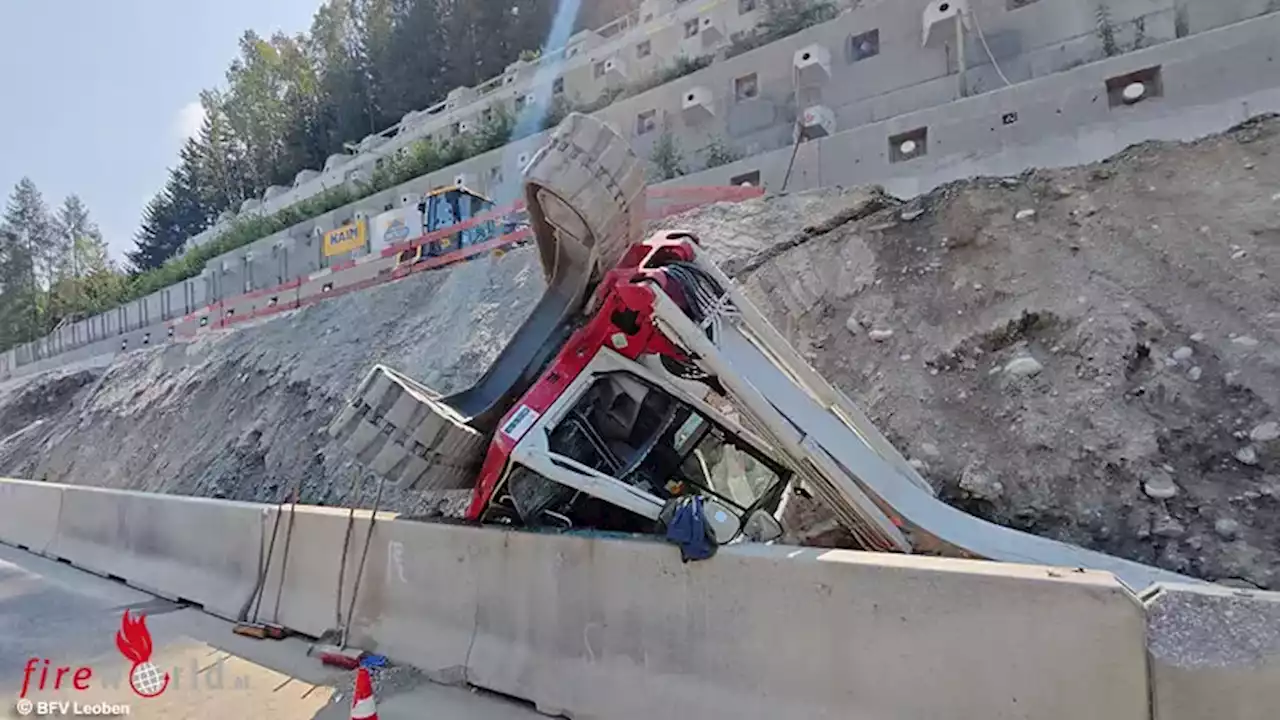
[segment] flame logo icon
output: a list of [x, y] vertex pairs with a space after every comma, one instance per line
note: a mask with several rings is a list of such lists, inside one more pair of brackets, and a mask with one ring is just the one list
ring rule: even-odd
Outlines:
[[162, 694], [167, 688], [170, 678], [168, 673], [162, 673], [150, 660], [153, 648], [151, 636], [145, 624], [145, 615], [139, 613], [136, 618], [131, 617], [128, 609], [123, 613], [121, 629], [116, 633], [116, 644], [121, 653], [133, 663], [130, 672], [130, 686], [137, 695], [144, 698], [151, 698]]

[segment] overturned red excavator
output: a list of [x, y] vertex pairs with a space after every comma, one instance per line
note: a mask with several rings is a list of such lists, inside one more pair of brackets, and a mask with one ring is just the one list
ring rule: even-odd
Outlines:
[[594, 118], [574, 113], [565, 120], [525, 170], [525, 195], [548, 288], [539, 302], [482, 378], [465, 391], [443, 397], [391, 368], [375, 366], [331, 425], [331, 433], [366, 466], [396, 486], [423, 489], [471, 489], [467, 520], [523, 527], [654, 532], [665, 505], [682, 495], [700, 495], [717, 542], [772, 541], [782, 536], [781, 513], [793, 492], [804, 491], [825, 503], [865, 550], [932, 554], [1110, 570], [1137, 590], [1159, 580], [1189, 581], [1173, 573], [991, 524], [948, 506], [850, 400], [816, 373], [707, 257], [696, 236], [667, 230], [642, 240], [644, 167], [618, 133]]

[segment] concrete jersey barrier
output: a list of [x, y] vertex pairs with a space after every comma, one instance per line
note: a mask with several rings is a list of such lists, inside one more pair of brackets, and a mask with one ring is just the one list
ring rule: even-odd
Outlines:
[[[1108, 573], [1011, 564], [780, 546], [726, 546], [710, 561], [682, 564], [675, 547], [649, 539], [547, 534], [414, 521], [379, 514], [359, 573], [371, 513], [345, 509], [304, 506], [282, 512], [258, 616], [314, 637], [342, 625], [359, 579], [349, 644], [417, 666], [438, 682], [466, 682], [532, 701], [542, 710], [576, 718], [639, 719], [673, 707], [688, 715], [745, 718], [920, 718], [1178, 720], [1205, 718], [1270, 719], [1280, 705], [1280, 593], [1241, 591], [1212, 586], [1161, 585], [1142, 602]], [[0, 479], [0, 538], [170, 598], [189, 600], [222, 617], [237, 618], [255, 591], [276, 511], [266, 505]]]
[[209, 613], [234, 620], [256, 587], [264, 542], [264, 529], [273, 518], [271, 507], [254, 504], [62, 485], [63, 499], [55, 540], [47, 547], [47, 554], [70, 561], [74, 565], [104, 575], [117, 577], [136, 587], [161, 596], [198, 603]]
[[[315, 637], [339, 628], [347, 612], [367, 534], [371, 513], [363, 510], [354, 512], [349, 536], [347, 532], [350, 513], [347, 509], [310, 506], [286, 507], [283, 512], [262, 593], [263, 620], [280, 623], [293, 630]], [[378, 524], [392, 520], [394, 513], [379, 513]], [[362, 594], [368, 586], [361, 583]], [[375, 562], [371, 556], [366, 563]]]
[[693, 716], [755, 718], [847, 718], [854, 707], [868, 717], [1147, 718], [1143, 609], [1132, 594], [1109, 574], [990, 563], [785, 547], [743, 546], [724, 548], [713, 561], [683, 565], [671, 546], [647, 540], [554, 535], [396, 520], [376, 524], [351, 634], [354, 643], [419, 667], [437, 680], [459, 680], [533, 701], [542, 711], [580, 718], [651, 718], [656, 707], [677, 707]]
[[1161, 584], [1146, 599], [1146, 607], [1154, 720], [1272, 720], [1280, 716], [1280, 593], [1240, 590], [1230, 588]]
[[871, 718], [1138, 718], [1147, 716], [1142, 611], [1134, 599], [1112, 576], [980, 562], [781, 547], [745, 546], [724, 549], [712, 562], [682, 564], [673, 549], [662, 544], [513, 534], [486, 567], [477, 568], [481, 584], [476, 636], [469, 663], [470, 682], [534, 701], [541, 710], [617, 720], [650, 718], [657, 707], [679, 708], [683, 714], [700, 717], [846, 719], [853, 715]]
[[482, 585], [480, 569], [496, 563], [504, 545], [519, 538], [514, 534], [469, 527], [399, 520], [376, 525], [352, 623], [352, 642], [413, 664], [436, 682], [455, 683], [468, 680], [468, 660], [476, 632]]
[[0, 479], [0, 541], [25, 548], [35, 553], [44, 554], [55, 537], [62, 502], [63, 486], [23, 480]]

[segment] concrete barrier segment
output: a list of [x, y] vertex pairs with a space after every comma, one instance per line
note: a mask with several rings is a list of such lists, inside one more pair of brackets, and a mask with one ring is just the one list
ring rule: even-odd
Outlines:
[[271, 507], [256, 504], [63, 485], [63, 501], [55, 538], [46, 552], [92, 572], [123, 580], [133, 586], [164, 597], [197, 603], [214, 615], [234, 620], [256, 587], [262, 553], [263, 528], [271, 518]]
[[376, 524], [352, 622], [350, 639], [353, 644], [414, 665], [434, 681], [452, 684], [467, 681], [466, 664], [475, 633], [480, 590], [478, 569], [498, 560], [511, 533], [481, 528], [403, 520]]
[[0, 482], [0, 540], [8, 544], [22, 547], [39, 554], [45, 554], [55, 538], [58, 519], [61, 509], [63, 486], [55, 484], [3, 478]]
[[[1200, 709], [1229, 706], [1238, 711], [1214, 717], [1260, 718], [1276, 706], [1276, 651], [1260, 622], [1276, 628], [1275, 597], [1205, 594], [1204, 588], [1164, 588], [1148, 601], [1150, 628], [1141, 602], [1110, 574], [1000, 563], [777, 546], [730, 546], [708, 562], [682, 564], [673, 546], [644, 539], [534, 533], [407, 520], [380, 513], [360, 572], [370, 513], [343, 509], [305, 506], [282, 511], [257, 617], [315, 637], [342, 626], [359, 576], [359, 592], [350, 624], [349, 643], [419, 667], [436, 681], [469, 683], [530, 700], [542, 710], [577, 717], [650, 718], [658, 706], [709, 717], [767, 718], [940, 717], [1143, 720], [1151, 717], [1150, 688], [1164, 720], [1204, 717]], [[47, 552], [161, 595], [191, 600], [224, 617], [237, 617], [256, 588], [276, 509], [254, 504], [35, 483], [4, 482], [4, 496], [57, 520]], [[1184, 659], [1185, 627], [1172, 622], [1183, 616], [1242, 627], [1221, 652], [1229, 655], [1218, 665]], [[1156, 683], [1148, 683], [1147, 631]], [[1246, 611], [1264, 619], [1245, 623]]]
[[[286, 505], [283, 510], [262, 591], [260, 621], [279, 623], [297, 632], [316, 637], [340, 628], [347, 615], [368, 530], [371, 514], [369, 510], [357, 510], [353, 515], [345, 508]], [[393, 521], [394, 513], [378, 513], [378, 524]], [[370, 572], [370, 564], [378, 562], [371, 553], [366, 562], [366, 575]]]
[[468, 678], [473, 684], [533, 701], [542, 712], [625, 720], [652, 717], [656, 707], [678, 708], [689, 716], [751, 718], [1005, 718], [1138, 720], [1149, 716], [1142, 608], [1133, 595], [1109, 574], [973, 561], [772, 546], [726, 547], [710, 562], [683, 564], [669, 544], [509, 532], [496, 548], [458, 562], [458, 575], [475, 575], [479, 584], [476, 633], [468, 661]]
[[1280, 593], [1244, 590], [1215, 586], [1160, 584], [1145, 599], [1148, 628], [1148, 644], [1154, 720], [1272, 720], [1280, 716]]

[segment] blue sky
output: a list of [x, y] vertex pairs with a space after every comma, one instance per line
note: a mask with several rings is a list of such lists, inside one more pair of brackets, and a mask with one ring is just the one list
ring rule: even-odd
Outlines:
[[0, 194], [6, 199], [21, 176], [31, 177], [54, 207], [69, 193], [79, 194], [102, 229], [115, 258], [130, 248], [145, 204], [161, 186], [186, 134], [199, 126], [198, 94], [202, 88], [224, 85], [224, 71], [237, 52], [237, 41], [246, 28], [267, 35], [278, 30], [293, 34], [307, 29], [321, 0], [0, 0], [0, 26], [7, 36], [0, 46], [0, 95], [5, 107], [0, 113]]

